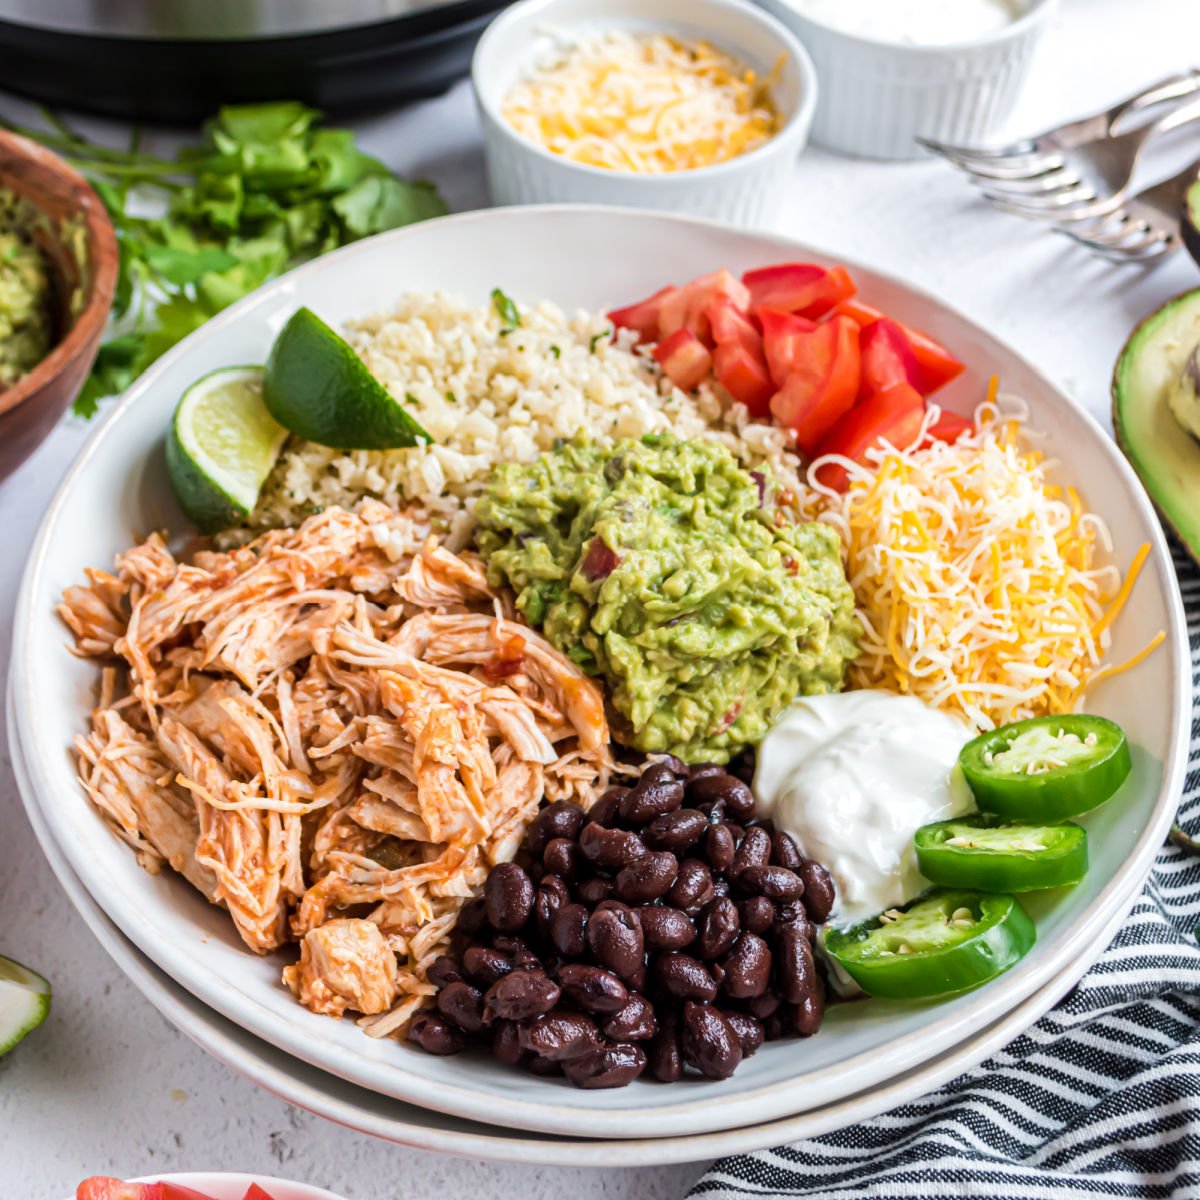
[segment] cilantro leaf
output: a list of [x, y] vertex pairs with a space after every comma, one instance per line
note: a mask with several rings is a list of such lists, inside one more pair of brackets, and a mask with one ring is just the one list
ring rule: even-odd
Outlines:
[[504, 323], [503, 333], [509, 333], [521, 326], [521, 318], [519, 310], [515, 302], [499, 288], [494, 288], [491, 293], [491, 297], [495, 311]]

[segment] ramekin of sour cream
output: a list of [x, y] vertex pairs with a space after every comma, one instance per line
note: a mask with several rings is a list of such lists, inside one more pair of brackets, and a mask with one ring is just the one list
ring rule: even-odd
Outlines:
[[786, 709], [759, 746], [753, 787], [759, 812], [795, 838], [805, 856], [821, 862], [833, 876], [837, 896], [830, 922], [837, 926], [850, 926], [915, 898], [930, 886], [917, 867], [913, 836], [920, 826], [973, 811], [976, 806], [958, 765], [959, 750], [974, 734], [965, 724], [915, 698], [882, 691], [866, 690], [801, 698]]
[[923, 152], [916, 138], [923, 137], [962, 144], [984, 144], [994, 139], [1013, 108], [1028, 71], [1035, 45], [1057, 0], [759, 0], [800, 38], [814, 60], [822, 92], [813, 128], [813, 139], [835, 150], [868, 157], [901, 159], [919, 157]]

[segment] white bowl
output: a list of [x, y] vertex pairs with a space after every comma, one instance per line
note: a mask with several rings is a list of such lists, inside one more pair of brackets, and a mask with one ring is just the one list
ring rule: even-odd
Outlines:
[[166, 1182], [193, 1189], [214, 1200], [241, 1200], [250, 1186], [255, 1184], [266, 1191], [272, 1200], [343, 1200], [330, 1191], [308, 1185], [255, 1174], [215, 1172], [184, 1172], [140, 1177], [132, 1182], [145, 1183]]
[[261, 359], [279, 328], [300, 303], [334, 324], [393, 305], [400, 290], [441, 288], [483, 303], [496, 285], [525, 300], [553, 299], [564, 307], [604, 308], [723, 265], [738, 271], [786, 259], [828, 257], [793, 241], [676, 217], [592, 207], [546, 207], [473, 213], [417, 225], [352, 245], [289, 273], [222, 313], [162, 358], [130, 389], [93, 436], [59, 489], [38, 534], [18, 597], [11, 673], [15, 713], [26, 764], [49, 828], [80, 880], [124, 934], [185, 988], [234, 1022], [301, 1059], [380, 1093], [471, 1119], [578, 1137], [662, 1137], [759, 1124], [845, 1100], [929, 1063], [1011, 1011], [1080, 956], [1097, 952], [1104, 930], [1140, 882], [1169, 826], [1182, 783], [1189, 720], [1190, 666], [1182, 607], [1162, 531], [1132, 470], [1097, 423], [993, 335], [908, 284], [848, 261], [866, 300], [926, 330], [965, 358], [969, 370], [944, 393], [949, 406], [967, 412], [980, 399], [992, 372], [1031, 403], [1044, 448], [1108, 524], [1122, 565], [1144, 541], [1153, 549], [1133, 600], [1114, 629], [1113, 661], [1127, 659], [1162, 629], [1168, 642], [1133, 674], [1095, 688], [1088, 705], [1122, 723], [1134, 748], [1134, 774], [1116, 799], [1084, 820], [1092, 835], [1092, 871], [1068, 893], [1030, 900], [1040, 942], [1016, 968], [984, 988], [939, 1004], [864, 1003], [834, 1006], [819, 1037], [768, 1045], [721, 1084], [691, 1079], [667, 1088], [641, 1079], [627, 1089], [595, 1093], [509, 1070], [481, 1056], [433, 1058], [407, 1045], [367, 1038], [351, 1021], [334, 1021], [302, 1009], [279, 983], [280, 958], [248, 954], [225, 916], [172, 874], [147, 875], [94, 811], [78, 786], [68, 748], [94, 702], [97, 666], [70, 656], [54, 607], [62, 590], [127, 547], [134, 530], [185, 529], [166, 480], [161, 443], [177, 398], [190, 383], [213, 368]]
[[[817, 75], [806, 52], [781, 24], [741, 0], [526, 0], [511, 7], [490, 25], [476, 48], [472, 66], [472, 78], [483, 130], [492, 201], [498, 205], [556, 202], [585, 202], [639, 207], [708, 216], [741, 225], [768, 224], [786, 194], [796, 159], [805, 144], [817, 105]], [[502, 104], [511, 87], [556, 44], [553, 34], [595, 34], [607, 32], [668, 32], [707, 39], [765, 75], [783, 55], [784, 64], [773, 94], [785, 121], [778, 134], [752, 152], [710, 167], [658, 175], [614, 171], [573, 162], [546, 150], [518, 134], [501, 115]]]
[[[634, 1167], [690, 1162], [747, 1152], [819, 1136], [865, 1120], [929, 1092], [984, 1061], [1024, 1031], [1074, 986], [1093, 962], [1093, 952], [1076, 957], [1061, 974], [991, 1026], [976, 1031], [948, 1053], [864, 1095], [767, 1124], [701, 1135], [616, 1141], [551, 1137], [475, 1124], [376, 1095], [304, 1064], [250, 1035], [202, 1004], [158, 969], [121, 934], [78, 880], [47, 830], [28, 779], [18, 739], [10, 742], [15, 777], [40, 845], [68, 897], [110, 957], [156, 1009], [197, 1044], [236, 1073], [294, 1105], [362, 1133], [430, 1151], [512, 1163], [594, 1167]], [[1142, 890], [1139, 882], [1094, 943], [1096, 954], [1108, 944]]]
[[932, 46], [901, 44], [851, 34], [815, 20], [803, 11], [802, 0], [758, 0], [796, 34], [812, 55], [820, 85], [820, 100], [813, 127], [813, 139], [823, 146], [852, 155], [886, 159], [912, 159], [924, 153], [915, 138], [924, 137], [964, 145], [982, 145], [992, 140], [1012, 110], [1026, 78], [1037, 42], [1056, 0], [1029, 0], [1027, 9], [1015, 22], [970, 42]]

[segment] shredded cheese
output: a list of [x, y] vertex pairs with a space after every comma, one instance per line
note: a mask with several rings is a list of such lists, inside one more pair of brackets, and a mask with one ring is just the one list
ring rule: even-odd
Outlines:
[[660, 34], [639, 36], [615, 31], [559, 49], [508, 93], [502, 115], [518, 133], [551, 152], [580, 163], [607, 169], [653, 174], [707, 167], [750, 152], [776, 134], [780, 118], [770, 96], [770, 81], [706, 41], [691, 41]]
[[[886, 687], [957, 713], [980, 730], [1028, 717], [1073, 710], [1087, 684], [1136, 666], [1166, 638], [1163, 632], [1125, 664], [1100, 667], [1111, 640], [1110, 626], [1127, 601], [1150, 549], [1145, 544], [1135, 554], [1123, 582], [1118, 567], [1097, 562], [1112, 549], [1108, 532], [1100, 518], [1085, 511], [1076, 491], [1049, 483], [1043, 454], [1023, 446], [1024, 410], [1012, 401], [999, 404], [994, 382], [976, 416], [976, 431], [951, 444], [937, 441], [902, 450], [885, 444], [869, 452], [867, 467], [836, 455], [819, 459], [809, 467], [810, 492], [803, 502], [806, 514], [838, 529], [863, 628], [862, 653], [848, 671], [848, 687]], [[817, 482], [819, 465], [833, 461], [847, 470], [851, 482], [843, 495]], [[931, 404], [925, 429], [941, 414]]]

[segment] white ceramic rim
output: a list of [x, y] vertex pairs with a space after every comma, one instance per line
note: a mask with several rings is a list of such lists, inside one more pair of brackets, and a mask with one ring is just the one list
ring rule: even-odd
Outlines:
[[1027, 6], [1024, 12], [1015, 20], [1004, 26], [967, 40], [948, 43], [927, 44], [896, 42], [855, 33], [817, 19], [800, 8], [794, 0], [775, 0], [802, 22], [816, 29], [843, 39], [849, 43], [894, 51], [903, 56], [918, 56], [941, 52], [950, 54], [988, 47], [1018, 38], [1030, 27], [1044, 18], [1060, 0], [1024, 0]]
[[[377, 1095], [296, 1061], [205, 1006], [153, 964], [120, 932], [82, 885], [46, 825], [28, 778], [21, 747], [15, 735], [12, 742], [14, 773], [33, 829], [52, 871], [78, 913], [113, 962], [163, 1017], [230, 1070], [283, 1100], [349, 1129], [426, 1151], [501, 1162], [555, 1166], [634, 1167], [696, 1162], [816, 1137], [868, 1119], [924, 1095], [986, 1060], [1034, 1024], [1077, 983], [1114, 937], [1143, 889], [1139, 882], [1095, 943], [1095, 952], [1087, 952], [997, 1022], [967, 1038], [945, 1055], [866, 1094], [779, 1120], [717, 1133], [631, 1140], [579, 1140], [521, 1132], [511, 1136], [473, 1122], [457, 1121], [467, 1129], [446, 1127], [444, 1114], [424, 1109], [433, 1124], [414, 1123], [365, 1105], [382, 1103]], [[353, 1093], [345, 1098], [321, 1086], [324, 1079]], [[8, 726], [15, 731], [12, 687], [7, 698]], [[318, 1191], [315, 1200], [340, 1198]], [[193, 1177], [170, 1176], [180, 1183]], [[316, 1079], [300, 1079], [301, 1072]]]
[[[1058, 975], [1080, 945], [1090, 947], [1134, 885], [1145, 877], [1176, 809], [1186, 765], [1191, 705], [1191, 666], [1182, 602], [1162, 529], [1135, 473], [1097, 421], [1023, 358], [1005, 347], [1095, 438], [1111, 469], [1125, 481], [1152, 545], [1150, 569], [1158, 574], [1169, 613], [1168, 639], [1174, 720], [1152, 816], [1119, 870], [1106, 882], [1096, 903], [1062, 931], [1054, 951], [1036, 964], [1023, 963], [975, 994], [971, 1006], [940, 1016], [932, 1010], [930, 1024], [892, 1042], [887, 1056], [866, 1052], [804, 1075], [805, 1091], [820, 1106], [822, 1089], [846, 1097], [877, 1087], [961, 1042], [970, 1030], [991, 1024]], [[64, 499], [105, 438], [118, 435], [121, 420], [171, 363], [268, 295], [287, 292], [302, 273], [317, 273], [334, 258], [376, 253], [380, 244], [421, 236], [421, 224], [355, 243], [289, 272], [223, 312], [166, 354], [126, 392], [102, 426], [95, 430], [58, 488], [39, 529], [18, 595], [11, 670], [17, 716], [35, 797], [54, 794], [43, 765], [66, 748], [42, 746], [41, 727], [34, 721], [37, 670], [26, 658], [35, 597], [45, 592], [40, 577]], [[226, 980], [194, 962], [148, 914], [135, 910], [85, 856], [71, 866], [123, 933], [169, 975], [211, 1007], [258, 1036], [312, 1064], [349, 1079], [345, 1050], [307, 1038], [249, 997], [232, 992]], [[672, 1105], [587, 1111], [596, 1137], [666, 1136], [748, 1123], [729, 1113], [753, 1105], [764, 1122], [796, 1112], [795, 1078], [739, 1092], [736, 1097], [715, 1094]], [[495, 1096], [410, 1072], [400, 1063], [382, 1067], [362, 1057], [353, 1081], [400, 1100], [485, 1121], [495, 1119]], [[549, 205], [486, 210], [439, 219], [441, 224], [494, 223], [559, 213], [609, 220], [622, 218], [681, 224], [703, 231], [731, 231], [719, 222], [654, 212], [589, 205]], [[520, 1099], [505, 1096], [504, 1124], [571, 1136], [579, 1132], [579, 1109]], [[779, 235], [744, 229], [735, 233], [771, 247], [771, 254], [829, 259], [822, 251]], [[950, 308], [931, 294], [878, 269], [839, 256], [849, 269], [866, 272], [938, 309]], [[59, 806], [44, 809], [59, 845], [70, 846]], [[956, 312], [955, 317], [984, 340], [1004, 344], [975, 322]]]
[[[656, 175], [613, 170], [576, 162], [553, 153], [515, 131], [492, 100], [488, 88], [480, 83], [494, 44], [507, 26], [520, 20], [533, 19], [558, 5], [563, 0], [518, 0], [487, 26], [473, 53], [470, 74], [476, 102], [507, 147], [576, 175], [580, 179], [622, 180], [632, 187], [652, 188], [684, 181], [700, 184], [743, 170], [751, 170], [772, 155], [793, 152], [796, 132], [805, 133], [811, 126], [818, 102], [819, 84], [816, 68], [805, 47], [785, 25], [769, 13], [742, 0], [705, 0], [710, 4], [736, 14], [748, 25], [755, 25], [775, 36], [788, 57], [793, 61], [800, 75], [800, 102], [782, 127], [767, 141], [751, 151], [718, 164]], [[678, 28], [670, 22], [662, 21], [663, 29]]]

